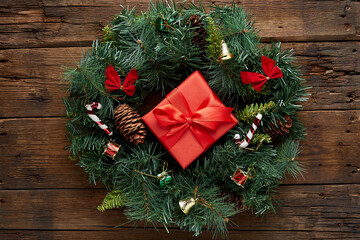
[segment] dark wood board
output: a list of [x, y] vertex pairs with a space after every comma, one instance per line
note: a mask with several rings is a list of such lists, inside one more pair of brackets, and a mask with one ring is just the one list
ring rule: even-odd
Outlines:
[[[65, 137], [64, 107], [61, 98], [67, 94], [59, 90], [67, 86], [62, 82], [63, 66], [73, 67], [86, 49], [91, 46], [93, 40], [101, 36], [101, 30], [121, 9], [120, 4], [135, 6], [138, 10], [146, 10], [150, 4], [147, 0], [2, 0], [0, 4], [0, 217], [0, 239], [161, 239], [193, 239], [192, 234], [172, 227], [169, 234], [160, 226], [158, 233], [150, 224], [144, 228], [142, 223], [135, 229], [130, 222], [117, 228], [113, 226], [127, 222], [122, 209], [101, 213], [95, 210], [106, 192], [101, 184], [94, 186], [88, 183], [86, 174], [75, 162], [68, 160], [68, 154], [64, 148], [68, 143]], [[232, 219], [239, 227], [231, 225], [228, 239], [360, 239], [360, 233], [360, 160], [359, 154], [360, 144], [360, 44], [360, 2], [347, 0], [342, 1], [294, 0], [285, 1], [237, 0], [236, 2], [253, 13], [263, 42], [283, 41], [283, 49], [294, 49], [304, 77], [313, 88], [309, 91], [312, 95], [299, 115], [308, 130], [308, 141], [304, 142], [303, 151], [298, 158], [308, 166], [304, 178], [296, 180], [289, 177], [279, 188], [279, 193], [275, 198], [282, 201], [282, 208], [277, 208], [277, 215], [271, 214], [264, 220], [243, 212]], [[207, 0], [202, 3], [231, 4], [228, 0]], [[213, 233], [205, 231], [198, 239], [210, 239]]]
[[[68, 154], [64, 147], [69, 144], [64, 133], [65, 119], [57, 118], [15, 118], [0, 120], [0, 144], [4, 147], [0, 148], [0, 154], [3, 158], [2, 162], [3, 168], [0, 168], [0, 189], [56, 188], [87, 188], [91, 186], [86, 180], [87, 176], [83, 171], [67, 158]], [[300, 112], [300, 117], [308, 129], [308, 141], [304, 143], [303, 150], [299, 158], [308, 169], [303, 178], [296, 180], [289, 177], [285, 184], [315, 184], [360, 183], [360, 167], [358, 159], [358, 149], [360, 145], [359, 133], [360, 129], [360, 110], [352, 111], [306, 111]]]
[[[140, 228], [122, 228], [105, 231], [95, 231], [77, 230], [73, 231], [65, 230], [57, 230], [53, 231], [42, 230], [38, 231], [26, 230], [0, 230], [0, 238], [8, 240], [49, 240], [47, 239], [58, 240], [70, 239], [79, 240], [97, 240], [102, 239], [106, 240], [121, 239], [126, 235], [126, 240], [142, 240], [151, 239], [174, 240], [192, 240], [190, 239], [205, 240], [212, 239], [212, 233], [206, 232], [195, 238], [188, 232], [176, 229], [171, 229], [171, 235], [162, 229], [157, 230], [139, 227]], [[240, 231], [230, 230], [228, 234], [229, 240], [236, 240], [240, 239], [253, 240], [280, 240], [284, 239], [289, 240], [306, 240], [310, 239], [315, 240], [321, 240], [325, 239], [329, 240], [350, 239], [354, 239], [358, 237], [357, 233], [339, 232], [323, 232], [301, 231]]]
[[[113, 210], [103, 213], [96, 211], [96, 207], [102, 200], [102, 196], [107, 192], [102, 189], [43, 189], [33, 190], [2, 190], [0, 199], [2, 216], [0, 220], [0, 228], [7, 229], [14, 229], [32, 230], [36, 229], [49, 230], [110, 230], [115, 226], [130, 227], [134, 224], [127, 221], [121, 210]], [[354, 200], [359, 196], [360, 184], [354, 184], [340, 185], [295, 185], [283, 186], [279, 188], [280, 193], [275, 198], [282, 201], [282, 207], [278, 209], [277, 214], [269, 214], [266, 219], [257, 218], [247, 212], [239, 213], [231, 220], [240, 227], [230, 225], [229, 229], [248, 230], [265, 230], [308, 231], [349, 232], [355, 233], [359, 230], [360, 218], [359, 201]], [[139, 228], [145, 223], [138, 223]], [[151, 227], [151, 223], [144, 226]]]
[[[54, 48], [16, 49], [0, 50], [0, 101], [4, 104], [0, 105], [0, 118], [18, 117], [55, 116], [64, 116], [64, 108], [62, 97], [66, 97], [66, 92], [60, 90], [66, 88], [66, 84], [61, 80], [66, 67], [74, 67], [87, 48]], [[313, 88], [308, 91], [312, 94], [308, 102], [304, 103], [304, 110], [354, 110], [360, 108], [360, 42], [348, 41], [350, 42], [296, 43], [283, 43], [283, 49], [294, 49], [298, 58], [298, 63], [302, 68], [304, 77]]]
[[[29, 1], [17, 0], [15, 1], [4, 1], [0, 6], [0, 22], [4, 23], [0, 27], [0, 48], [54, 47], [71, 46], [81, 46], [88, 45], [95, 38], [100, 36], [102, 28], [110, 22], [112, 16], [118, 14], [122, 8], [119, 4], [136, 6], [139, 11], [148, 9], [149, 1], [145, 0], [113, 1], [109, 0], [99, 1], [85, 0], [71, 1], [64, 0], [38, 1]], [[261, 35], [264, 41], [280, 40], [285, 41], [317, 41], [340, 40], [359, 40], [359, 15], [360, 3], [349, 1], [304, 1], [296, 0], [286, 1], [272, 0], [264, 2], [260, 0], [253, 1], [249, 0], [242, 1], [238, 0], [237, 3], [245, 8], [256, 16], [256, 27], [261, 30]], [[211, 3], [222, 4], [231, 2], [226, 0], [218, 1], [205, 0], [204, 5]]]

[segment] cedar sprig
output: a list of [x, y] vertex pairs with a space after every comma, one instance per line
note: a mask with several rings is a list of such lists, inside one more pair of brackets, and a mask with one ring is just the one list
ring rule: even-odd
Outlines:
[[248, 123], [246, 124], [251, 124], [258, 113], [259, 115], [259, 113], [263, 115], [269, 114], [275, 107], [275, 103], [272, 101], [270, 101], [266, 103], [259, 103], [261, 104], [255, 103], [256, 104], [253, 103], [249, 105], [246, 105], [244, 109], [240, 110], [238, 110], [235, 114], [235, 115], [239, 120]]
[[123, 206], [125, 202], [122, 195], [122, 191], [120, 190], [114, 190], [112, 191], [107, 193], [102, 203], [97, 208], [99, 211], [104, 212], [104, 211], [112, 209], [121, 207]]

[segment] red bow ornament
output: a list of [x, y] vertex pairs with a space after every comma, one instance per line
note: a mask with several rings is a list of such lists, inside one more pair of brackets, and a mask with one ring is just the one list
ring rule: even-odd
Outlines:
[[270, 79], [279, 78], [283, 77], [283, 74], [279, 67], [275, 66], [275, 61], [271, 59], [264, 56], [261, 56], [262, 68], [265, 75], [259, 73], [249, 72], [240, 72], [242, 81], [245, 84], [251, 84], [256, 91], [260, 92], [262, 88], [266, 81]]
[[114, 91], [119, 89], [123, 91], [124, 91], [124, 93], [130, 96], [133, 96], [135, 91], [135, 82], [138, 78], [138, 74], [136, 70], [132, 69], [126, 77], [122, 86], [120, 77], [114, 68], [110, 65], [106, 68], [105, 72], [106, 76], [105, 87], [109, 93], [109, 91]]
[[216, 139], [209, 133], [216, 130], [221, 122], [235, 122], [231, 116], [232, 108], [217, 104], [214, 94], [210, 94], [201, 104], [196, 111], [192, 111], [187, 101], [184, 96], [180, 91], [176, 91], [172, 98], [166, 98], [170, 103], [152, 110], [159, 124], [169, 129], [167, 133], [160, 137], [160, 141], [166, 142], [168, 147], [170, 148], [175, 145], [185, 132], [189, 129], [203, 149], [209, 148], [214, 142]]

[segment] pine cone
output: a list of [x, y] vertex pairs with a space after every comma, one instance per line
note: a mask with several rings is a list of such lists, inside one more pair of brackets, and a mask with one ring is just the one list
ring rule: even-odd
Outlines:
[[272, 123], [271, 128], [266, 129], [266, 133], [272, 137], [274, 139], [278, 138], [289, 133], [292, 125], [292, 119], [287, 115], [284, 117], [285, 121], [286, 122], [282, 122], [278, 119], [276, 119], [276, 121], [277, 125], [273, 124]]
[[243, 200], [241, 196], [233, 194], [223, 193], [222, 194], [220, 197], [223, 197], [227, 195], [229, 196], [226, 198], [226, 202], [230, 203], [231, 204], [235, 204], [236, 208], [241, 209], [244, 207], [243, 204]]
[[145, 125], [142, 123], [140, 115], [136, 112], [128, 105], [126, 104], [122, 104], [115, 108], [114, 113], [114, 117], [116, 128], [119, 132], [123, 134], [126, 140], [130, 142], [132, 142], [136, 145], [143, 143], [145, 139], [146, 133]]
[[199, 46], [204, 53], [205, 54], [207, 42], [206, 40], [207, 36], [208, 36], [207, 31], [204, 27], [204, 25], [201, 21], [198, 15], [192, 15], [188, 20], [188, 25], [190, 22], [192, 30], [195, 32], [195, 35], [192, 41], [192, 43], [193, 43]]

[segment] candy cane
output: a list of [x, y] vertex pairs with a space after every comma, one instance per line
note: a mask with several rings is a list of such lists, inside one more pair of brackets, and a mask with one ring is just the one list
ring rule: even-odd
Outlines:
[[236, 144], [241, 145], [238, 147], [242, 148], [246, 148], [251, 140], [262, 118], [262, 114], [258, 113], [260, 114], [257, 114], [256, 118], [253, 123], [251, 128], [248, 133], [247, 132], [246, 139], [244, 141], [240, 141], [240, 136], [239, 134], [235, 134], [234, 139]]
[[103, 129], [110, 137], [113, 133], [113, 132], [109, 130], [108, 126], [102, 123], [102, 121], [94, 114], [93, 109], [101, 109], [101, 104], [96, 102], [92, 102], [94, 103], [88, 104], [84, 107], [86, 107], [88, 116], [95, 122], [96, 122], [101, 129]]

